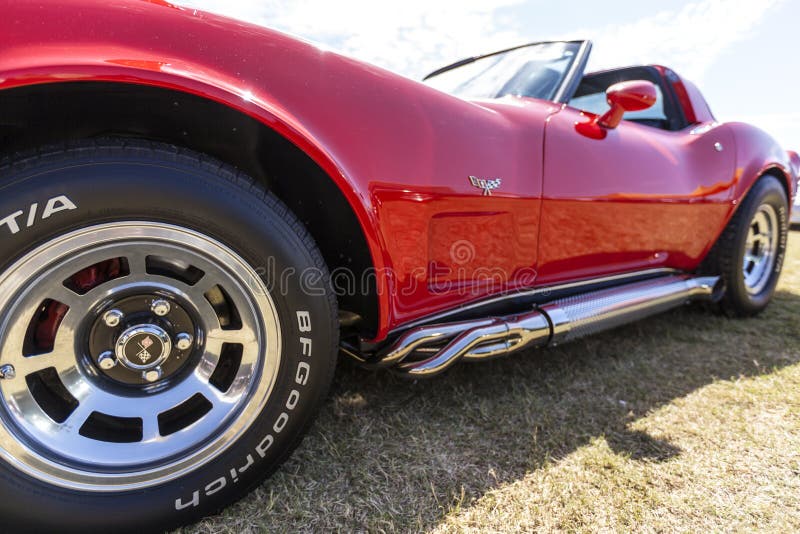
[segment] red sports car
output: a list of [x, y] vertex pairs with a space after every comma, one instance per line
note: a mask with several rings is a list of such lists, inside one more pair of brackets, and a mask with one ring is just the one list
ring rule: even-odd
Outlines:
[[434, 376], [462, 360], [480, 360], [573, 339], [693, 301], [708, 301], [732, 316], [751, 316], [768, 306], [781, 270], [800, 159], [751, 125], [718, 123], [696, 87], [665, 66], [640, 66], [584, 73], [591, 46], [587, 41], [536, 43], [459, 62], [434, 73], [422, 84], [270, 30], [154, 0], [5, 0], [0, 19], [0, 293], [0, 507], [4, 530], [105, 531], [164, 529], [191, 522], [238, 499], [276, 469], [298, 443], [329, 388], [338, 353], [412, 377]]

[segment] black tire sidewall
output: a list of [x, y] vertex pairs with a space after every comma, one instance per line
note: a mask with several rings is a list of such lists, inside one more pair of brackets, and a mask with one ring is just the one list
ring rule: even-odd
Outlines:
[[[72, 230], [115, 221], [157, 221], [194, 229], [227, 245], [264, 276], [280, 320], [282, 347], [278, 377], [266, 406], [253, 425], [211, 463], [174, 481], [142, 490], [117, 493], [78, 492], [48, 485], [21, 473], [3, 461], [0, 466], [0, 507], [8, 525], [16, 530], [163, 530], [193, 521], [235, 501], [276, 468], [296, 446], [328, 390], [333, 372], [336, 345], [335, 308], [324, 266], [316, 248], [294, 218], [282, 204], [241, 175], [193, 153], [144, 145], [124, 147], [113, 144], [62, 151], [2, 170], [0, 193], [0, 218], [22, 210], [19, 232], [13, 235], [7, 225], [0, 228], [0, 269], [4, 269], [30, 250], [52, 238]], [[29, 229], [26, 224], [30, 206], [37, 204], [40, 215], [49, 198], [66, 197], [76, 208], [58, 211], [46, 219], [37, 218]], [[281, 273], [296, 272], [287, 283], [281, 283]], [[310, 319], [310, 331], [298, 318], [298, 313]], [[306, 344], [300, 338], [311, 339], [310, 355]]]
[[[768, 175], [761, 178], [750, 191], [741, 207], [740, 222], [733, 243], [730, 268], [732, 272], [727, 273], [727, 298], [740, 313], [749, 314], [757, 313], [765, 308], [771, 300], [777, 285], [785, 257], [788, 235], [788, 202], [783, 188], [776, 178]], [[774, 208], [778, 219], [779, 238], [775, 261], [767, 285], [757, 294], [752, 294], [746, 289], [743, 263], [747, 238], [750, 224], [760, 207], [766, 203]]]

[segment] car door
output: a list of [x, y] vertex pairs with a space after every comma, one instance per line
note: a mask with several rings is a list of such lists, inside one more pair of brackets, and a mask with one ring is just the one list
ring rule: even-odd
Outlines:
[[721, 229], [729, 209], [730, 188], [736, 183], [734, 139], [729, 127], [708, 124], [701, 128], [689, 126], [673, 131], [675, 117], [669, 116], [668, 86], [659, 84], [659, 98], [663, 100], [648, 114], [628, 116], [603, 139], [593, 139], [580, 134], [575, 125], [594, 116], [569, 105], [549, 119], [545, 136], [543, 196], [540, 235], [538, 283], [542, 285], [654, 268], [694, 269]]

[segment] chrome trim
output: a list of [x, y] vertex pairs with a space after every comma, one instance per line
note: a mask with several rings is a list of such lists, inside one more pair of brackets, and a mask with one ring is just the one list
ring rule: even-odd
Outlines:
[[420, 362], [402, 363], [398, 365], [398, 369], [412, 377], [428, 377], [441, 373], [465, 357], [471, 360], [486, 359], [506, 354], [521, 348], [546, 345], [550, 335], [549, 323], [542, 313], [535, 311], [528, 314], [508, 319], [504, 318], [496, 318], [488, 325], [471, 329], [463, 332], [450, 342], [447, 346], [430, 358]]
[[0, 379], [6, 380], [13, 380], [16, 376], [16, 371], [14, 366], [10, 364], [5, 364], [0, 367]]
[[191, 347], [194, 342], [194, 339], [192, 335], [186, 332], [182, 332], [177, 335], [175, 339], [175, 347], [179, 350], [183, 351], [187, 350]]
[[446, 324], [442, 324], [412, 329], [401, 336], [388, 351], [382, 353], [376, 367], [388, 367], [401, 362], [409, 355], [416, 350], [441, 339], [446, 339], [466, 330], [490, 326], [496, 319], [490, 318], [476, 321], [468, 321]]
[[698, 298], [710, 297], [720, 277], [665, 277], [660, 279], [644, 281], [619, 288], [613, 288], [561, 299], [542, 307], [541, 310], [550, 317], [553, 327], [552, 344], [570, 341], [663, 312]]
[[103, 317], [103, 320], [107, 326], [114, 328], [114, 327], [118, 326], [124, 317], [123, 313], [119, 310], [113, 309], [105, 313]]
[[780, 232], [776, 210], [770, 204], [763, 204], [758, 209], [749, 225], [742, 262], [745, 288], [749, 294], [756, 295], [763, 291], [772, 278], [772, 272], [776, 261], [779, 244]]
[[[417, 327], [405, 333], [392, 344], [378, 353], [376, 367], [394, 366], [396, 370], [410, 377], [429, 377], [441, 373], [462, 359], [472, 361], [493, 358], [526, 348], [540, 347], [576, 339], [583, 336], [606, 330], [677, 307], [695, 300], [713, 300], [719, 296], [720, 278], [715, 276], [697, 277], [686, 275], [669, 275], [556, 300], [537, 309], [523, 314]], [[409, 361], [415, 354], [426, 358]]]
[[[101, 224], [61, 235], [37, 247], [0, 274], [0, 346], [3, 364], [16, 367], [18, 380], [0, 380], [0, 457], [8, 466], [45, 483], [77, 491], [100, 492], [141, 490], [171, 481], [210, 464], [250, 429], [270, 398], [279, 373], [282, 338], [277, 309], [259, 274], [235, 252], [212, 238], [184, 227], [145, 221]], [[133, 396], [128, 390], [104, 388], [95, 370], [77, 350], [84, 322], [116, 296], [151, 292], [172, 294], [195, 306], [205, 334], [202, 351], [190, 372], [173, 382]], [[48, 367], [53, 367], [78, 405], [62, 424], [45, 414], [30, 393], [24, 376]], [[58, 332], [52, 353], [25, 358], [22, 344], [31, 319], [45, 298], [52, 298], [70, 306]], [[118, 417], [142, 418], [142, 440], [132, 443], [105, 442], [81, 436], [79, 429], [87, 417], [96, 410]], [[113, 257], [126, 257], [131, 272], [80, 295], [60, 283], [77, 271]], [[201, 419], [174, 433], [161, 436], [156, 415], [185, 401], [200, 391], [213, 406]], [[193, 286], [146, 272], [146, 256], [150, 254], [187, 258], [201, 266], [206, 275]], [[225, 342], [243, 345], [243, 356], [232, 385], [225, 393], [215, 388], [209, 380], [216, 367]], [[220, 283], [240, 311], [242, 330], [224, 330], [204, 293]]]
[[[137, 371], [144, 371], [161, 365], [170, 355], [172, 351], [172, 341], [166, 331], [157, 325], [147, 324], [133, 326], [129, 328], [120, 335], [115, 346], [115, 353], [119, 362], [129, 369]], [[145, 353], [143, 358], [139, 362], [131, 361], [126, 353], [127, 345], [133, 337], [146, 334], [158, 339], [161, 343], [161, 353], [154, 355], [150, 354], [148, 350], [142, 346], [139, 347], [140, 353]]]
[[689, 131], [689, 135], [702, 135], [709, 132], [721, 124], [713, 120], [713, 122], [705, 123], [698, 126]]
[[656, 268], [595, 278], [582, 279], [578, 281], [541, 287], [533, 289], [519, 291], [488, 298], [470, 303], [456, 309], [452, 309], [437, 313], [403, 325], [394, 329], [387, 337], [391, 337], [419, 326], [435, 323], [454, 315], [465, 313], [484, 307], [488, 307], [506, 301], [529, 298], [533, 300], [538, 297], [546, 297], [550, 294], [579, 289], [586, 286], [612, 284], [616, 282], [624, 283], [625, 280], [653, 278], [660, 276], [681, 274], [678, 270], [666, 268]]
[[171, 310], [171, 306], [168, 300], [162, 299], [157, 299], [152, 302], [151, 306], [151, 310], [156, 316], [163, 317], [167, 315]]
[[163, 371], [161, 367], [155, 367], [155, 368], [148, 370], [142, 372], [143, 379], [151, 383], [160, 380], [163, 374]]

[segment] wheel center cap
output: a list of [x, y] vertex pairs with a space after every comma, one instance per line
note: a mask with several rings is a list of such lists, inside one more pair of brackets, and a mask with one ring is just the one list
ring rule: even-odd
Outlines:
[[118, 359], [124, 366], [137, 371], [147, 370], [158, 366], [165, 361], [172, 351], [172, 342], [167, 332], [158, 326], [150, 324], [132, 326], [123, 332], [117, 341], [115, 351]]

